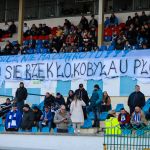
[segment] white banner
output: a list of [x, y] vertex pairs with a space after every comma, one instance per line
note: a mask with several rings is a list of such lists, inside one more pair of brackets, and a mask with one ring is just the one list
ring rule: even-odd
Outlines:
[[0, 67], [0, 76], [1, 80], [64, 80], [62, 81], [69, 80], [82, 79], [87, 80], [91, 79], [98, 80], [106, 78], [111, 78], [123, 76], [127, 76], [135, 78], [142, 78], [149, 79], [150, 77], [150, 58], [146, 57], [139, 58], [129, 57], [121, 57], [117, 58], [113, 57], [115, 58], [90, 58], [78, 59], [70, 60], [66, 61], [65, 59], [48, 60], [38, 61], [14, 62], [1, 62]]

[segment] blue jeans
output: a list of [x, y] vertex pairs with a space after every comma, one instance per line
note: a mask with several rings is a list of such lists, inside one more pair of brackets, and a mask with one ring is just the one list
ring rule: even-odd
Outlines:
[[47, 126], [42, 125], [42, 122], [44, 121], [40, 121], [39, 124], [39, 128], [41, 133], [43, 127], [44, 127], [48, 127], [50, 132], [51, 129], [51, 122], [49, 122], [45, 125]]
[[18, 111], [19, 109], [22, 113], [23, 112], [24, 102], [24, 100], [20, 101], [18, 101], [17, 104]]

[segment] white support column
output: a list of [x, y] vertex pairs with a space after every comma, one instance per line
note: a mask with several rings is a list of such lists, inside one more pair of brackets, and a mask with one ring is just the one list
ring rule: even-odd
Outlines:
[[101, 46], [103, 43], [103, 34], [104, 20], [104, 0], [99, 0], [99, 7], [98, 20], [98, 46]]

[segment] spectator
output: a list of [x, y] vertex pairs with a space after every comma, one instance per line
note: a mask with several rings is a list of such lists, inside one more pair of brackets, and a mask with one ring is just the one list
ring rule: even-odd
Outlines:
[[131, 24], [133, 24], [133, 20], [132, 20], [131, 16], [128, 16], [128, 18], [126, 22], [126, 26], [129, 27], [130, 27]]
[[29, 31], [30, 30], [28, 25], [26, 24], [28, 23], [24, 23], [23, 32], [24, 32], [24, 36], [27, 36]]
[[24, 83], [22, 82], [20, 82], [20, 86], [17, 90], [15, 96], [17, 100], [17, 105], [18, 109], [22, 112], [24, 104], [25, 99], [26, 101], [27, 95], [28, 95], [27, 90], [24, 86]]
[[107, 28], [110, 26], [110, 18], [108, 17], [107, 16], [104, 23], [104, 27]]
[[7, 98], [5, 103], [1, 104], [0, 105], [0, 117], [6, 118], [5, 117], [5, 115], [10, 111], [11, 107], [11, 102], [9, 98]]
[[4, 26], [3, 26], [2, 30], [4, 34], [8, 34], [9, 29], [9, 25], [8, 22], [5, 22]]
[[102, 103], [101, 112], [109, 112], [107, 111], [111, 110], [111, 100], [107, 92], [105, 90], [103, 93]]
[[146, 121], [145, 116], [140, 107], [137, 106], [132, 114], [131, 119], [131, 123], [134, 129], [135, 127], [136, 129], [139, 128], [143, 127], [147, 125], [147, 119]]
[[60, 111], [56, 112], [54, 119], [54, 123], [55, 123], [57, 128], [57, 132], [63, 133], [67, 133], [68, 132], [68, 128], [71, 123], [70, 115], [66, 110], [66, 108], [63, 104], [60, 109]]
[[130, 125], [130, 116], [128, 112], [123, 108], [122, 108], [118, 117], [118, 121], [119, 121], [121, 129], [122, 128], [128, 128]]
[[14, 22], [15, 21], [12, 21], [10, 27], [9, 25], [9, 29], [8, 29], [11, 34], [12, 35], [16, 33], [17, 32], [17, 28]]
[[70, 111], [70, 107], [72, 102], [74, 98], [74, 91], [72, 90], [70, 90], [68, 94], [66, 105], [66, 110], [69, 111]]
[[107, 118], [104, 123], [105, 123], [105, 128], [106, 126], [105, 133], [105, 134], [112, 135], [120, 135], [121, 133], [120, 125], [118, 119], [116, 117], [116, 112], [113, 110], [111, 110], [108, 115]]
[[96, 20], [94, 15], [91, 15], [91, 19], [89, 23], [89, 27], [92, 28], [93, 27], [97, 28], [98, 26], [98, 21]]
[[17, 55], [19, 53], [20, 49], [20, 46], [17, 42], [17, 45], [16, 43], [11, 51], [11, 55]]
[[99, 127], [99, 116], [101, 107], [102, 99], [102, 95], [103, 95], [102, 91], [99, 86], [100, 85], [95, 84], [97, 85], [94, 85], [94, 89], [90, 100], [90, 105], [87, 110], [89, 112], [93, 111], [92, 112], [94, 113], [95, 117], [93, 127]]
[[65, 19], [65, 21], [64, 26], [69, 30], [71, 27], [71, 22], [67, 19]]
[[74, 98], [71, 104], [70, 110], [72, 123], [73, 123], [74, 133], [80, 133], [80, 127], [84, 122], [84, 118], [83, 111], [82, 107], [85, 106], [86, 106], [86, 105], [82, 99], [79, 99], [77, 95], [74, 95]]
[[51, 29], [45, 24], [41, 25], [43, 26], [42, 29], [42, 35], [49, 35], [51, 33]]
[[115, 48], [117, 50], [123, 50], [124, 48], [124, 41], [121, 41], [121, 39], [117, 39], [116, 45]]
[[5, 121], [5, 127], [6, 131], [18, 131], [20, 127], [22, 118], [22, 114], [21, 113], [17, 108], [17, 106], [15, 102], [12, 106], [12, 110], [8, 113]]
[[33, 107], [34, 121], [34, 126], [38, 127], [38, 125], [42, 115], [42, 111], [36, 106]]
[[82, 99], [86, 105], [87, 106], [83, 106], [84, 118], [85, 119], [87, 119], [87, 116], [86, 107], [89, 106], [89, 99], [87, 91], [85, 90], [83, 84], [79, 84], [79, 89], [76, 90], [75, 93], [81, 101]]
[[59, 109], [61, 105], [65, 105], [65, 100], [63, 96], [59, 93], [56, 94], [55, 104], [58, 108]]
[[41, 132], [42, 130], [42, 128], [48, 126], [50, 132], [51, 128], [52, 120], [52, 114], [49, 108], [50, 107], [45, 106], [45, 111], [44, 109], [43, 115], [42, 115], [40, 120], [41, 120], [39, 123], [39, 128]]
[[118, 18], [114, 15], [116, 14], [112, 13], [110, 19], [110, 25], [113, 26], [115, 25], [116, 27], [118, 24]]
[[45, 96], [44, 102], [44, 106], [48, 106], [50, 109], [53, 105], [54, 107], [55, 97], [53, 95], [48, 92], [47, 92]]
[[24, 131], [31, 131], [32, 128], [34, 124], [34, 114], [29, 105], [27, 104], [26, 103], [23, 107], [23, 114], [22, 118], [21, 129]]
[[9, 41], [8, 40], [5, 46], [4, 51], [2, 53], [6, 55], [10, 55], [13, 48], [13, 46], [11, 42]]
[[88, 21], [86, 17], [84, 16], [82, 16], [80, 21], [79, 26], [82, 30], [88, 30], [89, 28]]
[[148, 17], [145, 13], [145, 11], [143, 11], [141, 16], [140, 17], [140, 22], [143, 26], [146, 22], [147, 24], [148, 18]]
[[130, 109], [130, 114], [131, 116], [134, 111], [136, 106], [140, 107], [142, 109], [145, 104], [145, 98], [144, 94], [140, 91], [140, 87], [141, 86], [137, 85], [135, 87], [135, 92], [131, 93], [128, 99], [128, 105]]

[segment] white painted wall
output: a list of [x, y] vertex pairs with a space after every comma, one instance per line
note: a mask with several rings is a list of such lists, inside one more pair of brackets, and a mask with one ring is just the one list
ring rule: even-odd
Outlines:
[[[36, 20], [24, 21], [27, 22], [30, 27], [31, 27], [32, 24], [36, 24], [37, 25], [41, 23], [46, 23], [48, 26], [53, 27], [60, 25], [63, 25], [64, 24], [64, 20], [67, 19], [71, 21], [74, 25], [78, 25], [81, 17], [79, 16], [75, 16], [77, 17], [67, 17], [57, 18], [53, 18], [40, 20]], [[116, 13], [116, 15], [119, 19], [119, 22], [124, 22], [126, 21], [128, 16], [130, 15], [132, 17], [134, 16], [135, 12], [125, 12], [127, 13], [123, 12], [125, 13]], [[150, 11], [145, 11], [147, 15], [150, 15]], [[0, 29], [4, 24], [5, 23], [0, 23]], [[105, 17], [108, 16], [112, 15], [110, 14], [105, 14]], [[87, 16], [88, 19], [90, 19], [90, 16]], [[140, 16], [141, 14], [141, 12], [137, 12], [139, 13]], [[98, 18], [98, 16], [95, 17]], [[17, 25], [17, 22], [16, 23]]]
[[102, 150], [103, 148], [103, 137], [93, 136], [63, 136], [57, 135], [59, 136], [47, 135], [24, 135], [6, 134], [0, 134], [0, 149], [19, 150], [27, 149], [32, 150], [36, 149], [37, 150]]

